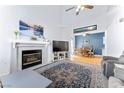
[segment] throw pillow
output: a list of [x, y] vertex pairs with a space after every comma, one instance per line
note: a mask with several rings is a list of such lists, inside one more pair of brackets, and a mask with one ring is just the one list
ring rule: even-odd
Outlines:
[[114, 74], [115, 76], [116, 77], [122, 80], [123, 82], [124, 80], [124, 65], [120, 64], [115, 64]]

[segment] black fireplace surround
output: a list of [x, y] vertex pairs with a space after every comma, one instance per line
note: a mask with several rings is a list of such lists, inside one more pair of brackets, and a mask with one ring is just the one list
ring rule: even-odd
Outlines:
[[42, 50], [25, 50], [23, 51], [22, 52], [22, 69], [25, 69], [39, 64], [42, 64]]

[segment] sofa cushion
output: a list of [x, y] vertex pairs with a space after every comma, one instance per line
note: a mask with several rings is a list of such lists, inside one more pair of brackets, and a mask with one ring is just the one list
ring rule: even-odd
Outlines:
[[109, 80], [109, 82], [108, 87], [111, 88], [124, 88], [124, 82], [119, 79], [114, 77], [110, 77]]
[[115, 64], [114, 75], [115, 77], [121, 79], [123, 82], [124, 80], [124, 65], [120, 64]]

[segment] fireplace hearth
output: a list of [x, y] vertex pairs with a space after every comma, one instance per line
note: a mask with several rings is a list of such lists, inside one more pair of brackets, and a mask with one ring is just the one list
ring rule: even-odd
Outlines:
[[42, 64], [42, 50], [25, 50], [23, 51], [22, 52], [22, 69], [24, 69], [37, 65]]

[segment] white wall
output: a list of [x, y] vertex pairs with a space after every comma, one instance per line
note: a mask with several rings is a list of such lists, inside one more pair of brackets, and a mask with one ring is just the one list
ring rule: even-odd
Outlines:
[[[10, 69], [11, 50], [10, 40], [14, 38], [14, 34], [13, 31], [19, 28], [19, 21], [20, 19], [33, 24], [38, 24], [44, 26], [44, 29], [45, 37], [49, 39], [49, 40], [58, 39], [58, 40], [61, 39], [61, 32], [59, 27], [57, 26], [59, 25], [61, 21], [60, 16], [60, 6], [0, 6], [0, 76], [4, 75], [8, 73], [9, 73]], [[50, 44], [49, 51], [49, 61], [51, 61], [52, 53], [51, 45]]]
[[119, 20], [120, 18], [124, 18], [124, 7], [118, 7], [112, 14], [111, 12], [111, 16], [115, 15], [115, 18], [114, 16], [113, 21], [109, 27], [108, 26], [107, 33], [107, 54], [111, 56], [114, 56], [119, 57], [124, 49], [124, 22], [121, 22], [120, 24]]

